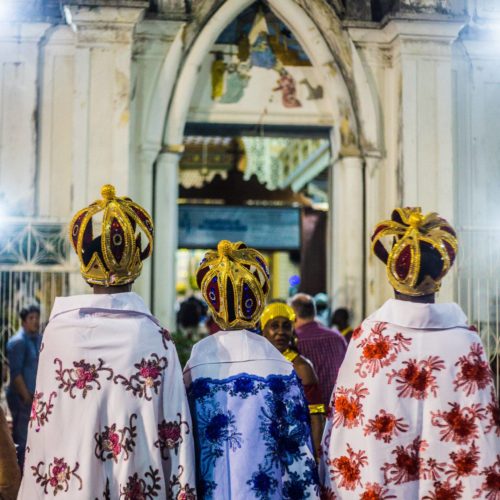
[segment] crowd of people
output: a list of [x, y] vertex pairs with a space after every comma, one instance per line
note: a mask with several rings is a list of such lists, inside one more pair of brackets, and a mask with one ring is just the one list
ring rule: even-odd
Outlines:
[[[13, 437], [0, 410], [0, 498], [15, 499], [20, 479], [12, 438], [17, 445], [17, 460], [23, 471], [18, 498], [26, 500], [55, 496], [72, 499], [291, 499], [342, 499], [385, 500], [396, 498], [429, 500], [500, 499], [500, 415], [491, 372], [479, 337], [457, 304], [435, 304], [435, 295], [459, 251], [454, 229], [435, 213], [424, 215], [416, 208], [397, 209], [373, 230], [372, 251], [384, 262], [395, 296], [352, 330], [347, 309], [336, 309], [329, 322], [321, 300], [299, 292], [288, 301], [268, 298], [271, 277], [264, 257], [257, 250], [224, 240], [206, 254], [197, 271], [197, 283], [217, 330], [196, 343], [183, 369], [171, 337], [131, 287], [153, 247], [153, 223], [148, 213], [128, 198], [117, 197], [111, 185], [102, 188], [102, 199], [77, 212], [70, 225], [71, 242], [80, 260], [82, 277], [92, 286], [94, 294], [57, 298], [42, 338], [39, 333], [39, 311], [32, 307], [21, 312], [22, 327], [6, 346], [11, 370], [8, 400], [13, 420]], [[180, 312], [179, 319], [187, 335], [192, 335], [205, 312], [197, 300], [190, 300]], [[92, 219], [102, 215], [102, 224], [95, 233]]]

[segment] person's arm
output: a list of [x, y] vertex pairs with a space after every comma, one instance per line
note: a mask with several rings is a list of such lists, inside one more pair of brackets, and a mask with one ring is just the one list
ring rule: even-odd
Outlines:
[[12, 384], [16, 391], [20, 396], [23, 402], [27, 405], [31, 405], [33, 400], [33, 395], [29, 391], [25, 383], [23, 376], [19, 374], [12, 380]]
[[15, 390], [19, 395], [25, 404], [31, 404], [32, 400], [32, 396], [27, 387], [22, 374], [25, 355], [25, 343], [20, 339], [16, 339], [8, 343], [7, 348], [7, 355], [9, 363], [10, 375], [11, 383]]
[[294, 368], [303, 385], [306, 394], [306, 398], [309, 406], [311, 425], [311, 434], [315, 452], [316, 458], [320, 457], [322, 435], [325, 421], [325, 410], [324, 405], [320, 402], [321, 398], [318, 385], [318, 379], [313, 367], [306, 359], [299, 355], [294, 362]]

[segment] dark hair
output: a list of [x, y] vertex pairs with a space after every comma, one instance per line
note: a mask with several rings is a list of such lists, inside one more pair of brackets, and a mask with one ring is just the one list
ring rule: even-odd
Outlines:
[[420, 285], [428, 275], [434, 280], [438, 278], [443, 269], [443, 261], [441, 256], [438, 251], [434, 249], [431, 245], [425, 242], [420, 242], [421, 258], [421, 265], [419, 274], [416, 282], [416, 286]]
[[20, 310], [19, 314], [21, 321], [25, 321], [30, 313], [35, 313], [39, 315], [40, 315], [40, 310], [38, 306], [34, 305], [31, 305]]
[[294, 296], [291, 301], [291, 305], [295, 312], [298, 318], [305, 319], [310, 318], [314, 318], [316, 315], [316, 306], [313, 298], [309, 295], [300, 293]]
[[332, 320], [336, 319], [337, 320], [345, 321], [347, 323], [349, 322], [350, 316], [348, 309], [341, 307], [342, 308], [337, 308], [334, 312], [332, 318]]

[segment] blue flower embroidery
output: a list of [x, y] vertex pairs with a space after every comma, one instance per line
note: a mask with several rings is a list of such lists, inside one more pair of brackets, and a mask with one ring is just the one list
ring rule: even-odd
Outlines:
[[265, 470], [260, 464], [258, 470], [258, 471], [253, 474], [251, 479], [247, 481], [247, 484], [251, 486], [251, 490], [255, 493], [256, 498], [263, 500], [267, 500], [276, 490], [278, 485], [278, 481], [273, 477], [273, 471]]
[[232, 388], [229, 391], [230, 395], [235, 396], [239, 396], [245, 400], [250, 395], [255, 395], [259, 391], [254, 382], [250, 377], [246, 376], [242, 376], [234, 381]]

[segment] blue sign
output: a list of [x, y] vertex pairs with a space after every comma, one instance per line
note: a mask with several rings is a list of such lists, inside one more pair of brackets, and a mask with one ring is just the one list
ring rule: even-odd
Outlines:
[[249, 246], [263, 250], [296, 250], [300, 248], [300, 209], [293, 207], [259, 207], [237, 206], [189, 205], [179, 205], [179, 248], [215, 248], [220, 240], [225, 239], [233, 242], [242, 241]]

